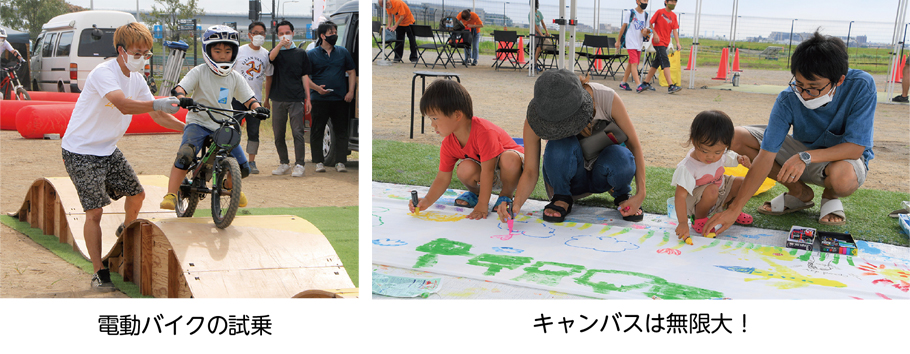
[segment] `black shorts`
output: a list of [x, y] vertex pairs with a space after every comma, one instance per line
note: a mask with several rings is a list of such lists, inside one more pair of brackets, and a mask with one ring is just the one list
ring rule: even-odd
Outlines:
[[144, 191], [134, 171], [118, 148], [109, 156], [82, 155], [62, 149], [62, 154], [65, 167], [76, 189], [84, 211], [101, 208], [111, 203], [111, 199], [117, 200], [124, 196], [134, 196]]
[[671, 66], [668, 56], [667, 51], [667, 46], [654, 46], [656, 53], [651, 62], [651, 68], [670, 68]]

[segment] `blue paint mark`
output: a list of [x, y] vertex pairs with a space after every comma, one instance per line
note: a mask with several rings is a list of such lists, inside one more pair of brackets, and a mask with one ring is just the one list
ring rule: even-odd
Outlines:
[[[513, 230], [512, 235], [515, 236], [520, 235], [535, 238], [549, 238], [555, 236], [555, 229], [546, 223], [540, 223], [525, 221], [521, 221], [515, 220], [513, 226]], [[506, 223], [498, 223], [497, 226], [500, 230], [504, 230], [508, 234], [508, 227]], [[529, 230], [518, 230], [519, 228], [526, 229], [531, 229]], [[544, 228], [543, 230], [539, 230], [540, 227]]]
[[387, 238], [385, 239], [376, 239], [372, 241], [373, 244], [381, 246], [387, 246], [391, 247], [407, 245], [408, 243], [404, 241], [400, 240], [394, 240]]
[[860, 253], [868, 254], [873, 255], [880, 255], [882, 254], [882, 250], [881, 250], [865, 241], [857, 241], [856, 243], [857, 245], [860, 249]]
[[762, 233], [757, 233], [759, 234], [745, 234], [741, 235], [742, 237], [747, 238], [754, 239], [758, 239], [762, 237], [771, 237], [774, 235]]
[[580, 235], [582, 236], [574, 236], [569, 240], [565, 242], [566, 245], [571, 247], [589, 249], [600, 252], [605, 252], [616, 253], [638, 249], [639, 246], [630, 242], [618, 240], [616, 238], [607, 236]]
[[493, 247], [493, 250], [497, 252], [515, 254], [524, 252], [524, 250], [512, 248], [513, 247]]

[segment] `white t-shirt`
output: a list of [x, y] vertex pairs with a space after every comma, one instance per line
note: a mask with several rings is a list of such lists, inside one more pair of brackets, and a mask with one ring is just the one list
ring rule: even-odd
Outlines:
[[273, 76], [273, 66], [269, 60], [269, 51], [261, 47], [258, 51], [252, 49], [249, 44], [245, 44], [238, 49], [238, 55], [234, 65], [233, 69], [241, 74], [247, 81], [255, 96], [258, 102], [262, 102], [262, 89], [265, 76]]
[[[182, 87], [194, 101], [206, 106], [228, 109], [232, 109], [232, 97], [243, 103], [254, 97], [253, 91], [247, 83], [246, 79], [238, 71], [231, 71], [229, 75], [223, 77], [216, 74], [205, 64], [200, 64], [189, 71], [179, 83], [178, 86]], [[206, 112], [187, 112], [186, 124], [197, 124], [213, 131], [219, 128], [219, 124], [209, 118]], [[213, 113], [214, 117], [219, 120], [226, 117]]]
[[738, 154], [732, 150], [728, 150], [721, 159], [710, 164], [706, 164], [697, 160], [691, 156], [694, 152], [694, 148], [689, 150], [685, 158], [678, 164], [671, 181], [672, 186], [681, 186], [688, 191], [691, 196], [694, 188], [704, 185], [713, 183], [718, 185], [718, 189], [723, 187], [723, 175], [725, 171], [725, 167], [736, 167], [739, 165], [738, 160]]
[[62, 141], [62, 148], [77, 154], [101, 156], [109, 156], [115, 151], [117, 142], [123, 136], [130, 124], [133, 115], [124, 115], [104, 96], [109, 93], [118, 90], [122, 91], [125, 97], [132, 100], [149, 101], [154, 99], [145, 80], [140, 72], [132, 72], [128, 78], [123, 73], [115, 58], [98, 65], [91, 71], [86, 80], [83, 92], [79, 95]]
[[[635, 15], [633, 20], [626, 33], [625, 42], [625, 49], [641, 50], [643, 46], [643, 37], [640, 30], [647, 28], [648, 25], [645, 19], [645, 12], [639, 13], [633, 9], [632, 11]], [[629, 16], [624, 15], [622, 24], [627, 24], [629, 20]]]
[[2, 56], [6, 51], [13, 52], [14, 52], [14, 49], [9, 42], [9, 41], [4, 39], [3, 43], [1, 44], [0, 45], [0, 56]]

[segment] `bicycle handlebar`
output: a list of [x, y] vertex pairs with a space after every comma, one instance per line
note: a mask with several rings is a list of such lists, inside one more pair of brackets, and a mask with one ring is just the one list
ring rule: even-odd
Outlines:
[[206, 112], [212, 120], [220, 124], [225, 123], [226, 119], [216, 119], [212, 113], [213, 112], [229, 118], [233, 121], [233, 123], [239, 124], [239, 120], [234, 116], [226, 114], [225, 112], [241, 115], [239, 114], [256, 117], [258, 119], [268, 118], [268, 116], [257, 112], [255, 110], [243, 111], [206, 106], [197, 102], [192, 106], [187, 107], [188, 110], [195, 112]]

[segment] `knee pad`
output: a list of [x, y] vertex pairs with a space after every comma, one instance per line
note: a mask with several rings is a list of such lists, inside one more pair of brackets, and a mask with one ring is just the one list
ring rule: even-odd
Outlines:
[[191, 144], [185, 144], [178, 149], [177, 155], [174, 164], [175, 167], [179, 169], [183, 170], [187, 170], [192, 163], [195, 155], [195, 147]]
[[250, 170], [249, 163], [247, 162], [240, 166], [241, 172], [241, 178], [245, 178], [250, 174]]

